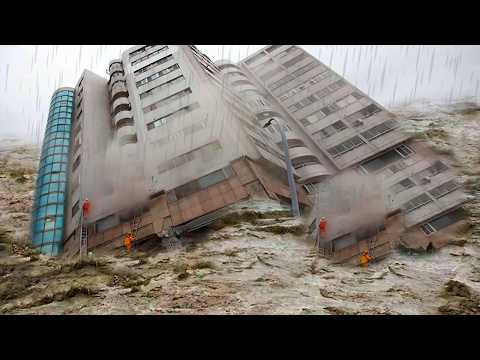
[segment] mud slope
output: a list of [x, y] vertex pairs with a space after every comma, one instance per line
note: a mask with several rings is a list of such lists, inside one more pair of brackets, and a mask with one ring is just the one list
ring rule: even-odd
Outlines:
[[455, 244], [431, 253], [413, 254], [396, 251], [383, 261], [373, 264], [366, 270], [355, 267], [328, 264], [324, 259], [315, 260], [298, 224], [284, 217], [283, 209], [274, 205], [257, 204], [256, 211], [269, 213], [261, 219], [253, 215], [230, 217], [213, 228], [167, 246], [155, 244], [137, 250], [130, 256], [119, 254], [72, 263], [40, 256], [27, 247], [16, 245], [28, 240], [28, 220], [33, 188], [36, 150], [29, 146], [10, 144], [0, 150], [0, 312], [6, 314], [476, 314], [480, 313], [480, 262], [479, 231], [480, 113], [474, 104], [457, 104], [447, 107], [432, 106], [414, 106], [396, 110], [409, 118], [407, 128], [457, 161], [462, 178], [474, 200], [468, 205], [471, 227], [457, 236]]

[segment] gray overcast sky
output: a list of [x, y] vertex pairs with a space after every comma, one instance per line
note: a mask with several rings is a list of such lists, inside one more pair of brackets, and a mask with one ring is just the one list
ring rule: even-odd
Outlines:
[[[439, 102], [479, 98], [480, 64], [480, 46], [436, 46], [328, 45], [300, 45], [306, 50], [386, 107], [423, 99]], [[36, 133], [43, 137], [44, 126], [48, 115], [49, 100], [54, 90], [61, 86], [74, 86], [85, 67], [107, 78], [106, 69], [109, 61], [119, 57], [121, 53], [132, 45], [23, 45], [15, 46], [3, 44], [0, 48], [0, 136], [8, 135], [31, 136]], [[264, 45], [197, 45], [203, 51], [214, 61], [224, 58], [237, 61], [260, 49]]]

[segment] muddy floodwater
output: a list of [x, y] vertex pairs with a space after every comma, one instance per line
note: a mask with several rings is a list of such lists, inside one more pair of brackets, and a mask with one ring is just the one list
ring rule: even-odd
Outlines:
[[446, 107], [430, 106], [402, 108], [396, 111], [409, 119], [406, 128], [458, 160], [458, 173], [473, 201], [467, 206], [471, 228], [467, 232], [457, 235], [452, 245], [430, 252], [417, 253], [396, 249], [385, 259], [373, 263], [366, 269], [348, 265], [330, 264], [327, 260], [315, 257], [311, 243], [296, 230], [297, 222], [278, 214], [287, 209], [277, 204], [263, 202], [238, 205], [257, 211], [275, 214], [256, 221], [240, 218], [237, 222], [197, 232], [189, 237], [166, 243], [149, 243], [138, 247], [129, 257], [120, 252], [107, 255], [96, 254], [85, 260], [69, 262], [36, 254], [27, 246], [29, 214], [33, 192], [35, 160], [39, 153], [29, 145], [12, 143], [0, 149], [0, 312], [4, 314], [474, 314], [480, 313], [480, 256], [478, 218], [479, 205], [480, 145], [480, 111], [473, 103]]

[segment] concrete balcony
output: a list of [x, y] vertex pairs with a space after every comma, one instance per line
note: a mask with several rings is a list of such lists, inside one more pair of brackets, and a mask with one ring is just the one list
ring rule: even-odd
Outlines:
[[[306, 146], [303, 140], [297, 133], [293, 131], [290, 131], [285, 134], [287, 139], [287, 142], [288, 146], [299, 147], [299, 146], [306, 147]], [[281, 135], [279, 133], [276, 137], [275, 135], [275, 141], [276, 143], [281, 145], [282, 141]]]
[[232, 73], [239, 73], [243, 74], [242, 70], [239, 68], [235, 66], [227, 66], [229, 67], [221, 68], [221, 74], [225, 76]]
[[111, 101], [113, 102], [117, 99], [121, 97], [127, 97], [128, 99], [128, 91], [125, 83], [123, 82], [117, 82], [112, 86], [111, 93]]
[[131, 135], [135, 135], [137, 134], [136, 129], [134, 125], [130, 126], [124, 126], [120, 128], [117, 130], [117, 134], [118, 138], [119, 138]]
[[258, 88], [252, 84], [243, 84], [239, 85], [233, 86], [231, 87], [236, 91], [240, 93], [246, 91], [252, 91], [259, 92]]
[[331, 175], [330, 173], [322, 164], [316, 163], [309, 163], [295, 169], [296, 173], [300, 176], [299, 183], [316, 182], [315, 180], [319, 180], [323, 176]]
[[222, 70], [223, 68], [228, 67], [234, 67], [238, 69], [240, 69], [237, 65], [233, 64], [230, 60], [225, 60], [219, 60], [213, 63]]
[[244, 74], [234, 73], [225, 75], [226, 83], [231, 84], [236, 81], [243, 80], [250, 81]]
[[116, 82], [121, 81], [125, 81], [125, 77], [123, 73], [119, 72], [114, 72], [110, 78], [109, 83], [109, 85], [110, 89]]
[[129, 99], [126, 97], [120, 97], [114, 101], [112, 105], [111, 110], [112, 116], [118, 115], [117, 114], [121, 111], [129, 110], [131, 109], [131, 105]]
[[130, 111], [120, 111], [119, 113], [114, 116], [113, 121], [116, 128], [118, 128], [124, 123], [131, 121], [133, 118], [132, 112]]
[[115, 59], [111, 61], [110, 60], [108, 69], [110, 74], [111, 74], [116, 71], [123, 71], [123, 64], [121, 59]]
[[300, 163], [302, 158], [313, 158], [318, 160], [318, 158], [311, 150], [306, 147], [297, 147], [293, 148], [289, 148], [289, 154], [292, 161], [295, 160], [297, 164]]

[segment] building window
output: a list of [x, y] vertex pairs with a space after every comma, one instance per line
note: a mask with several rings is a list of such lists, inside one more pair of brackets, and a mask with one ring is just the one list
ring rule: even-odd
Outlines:
[[330, 137], [335, 134], [347, 129], [347, 127], [342, 121], [338, 121], [334, 123], [312, 134], [313, 136], [318, 135], [321, 139], [325, 139]]
[[429, 197], [427, 193], [423, 193], [423, 194], [417, 196], [403, 204], [402, 208], [404, 209], [405, 213], [409, 213], [432, 202], [433, 201], [431, 197]]
[[438, 186], [429, 191], [429, 194], [433, 196], [434, 198], [438, 199], [454, 191], [460, 187], [460, 186], [455, 180], [451, 180]]
[[359, 136], [355, 136], [345, 141], [340, 144], [330, 148], [326, 151], [334, 158], [336, 158], [352, 150], [365, 144], [365, 143]]
[[446, 227], [464, 219], [465, 217], [465, 212], [463, 208], [458, 208], [446, 214], [436, 218], [422, 225], [421, 224], [421, 228], [427, 236]]
[[169, 73], [174, 71], [180, 68], [178, 64], [175, 64], [171, 66], [158, 72], [153, 74], [142, 80], [136, 82], [136, 84], [137, 88], [138, 88], [148, 83], [168, 74]]
[[72, 166], [72, 171], [75, 171], [78, 167], [80, 163], [81, 159], [81, 155], [80, 153], [74, 162]]
[[273, 45], [265, 49], [266, 52], [270, 53], [283, 46], [285, 45]]
[[166, 46], [163, 47], [153, 52], [138, 59], [132, 62], [131, 65], [134, 66], [139, 63], [148, 59], [168, 49], [168, 47]]
[[155, 67], [160, 65], [173, 59], [173, 55], [168, 55], [164, 57], [141, 68], [135, 71], [134, 74], [134, 75], [138, 75], [147, 71]]
[[405, 168], [407, 165], [399, 161], [408, 157], [414, 153], [414, 152], [411, 148], [404, 144], [402, 144], [395, 148], [384, 153], [377, 157], [362, 164], [361, 167], [368, 172], [374, 172], [384, 168], [389, 165], [393, 163], [397, 162], [397, 164], [393, 165], [388, 169], [395, 173]]
[[199, 107], [199, 103], [194, 103], [180, 108], [177, 110], [173, 111], [173, 112], [163, 116], [147, 124], [147, 128], [148, 130], [152, 130], [156, 128], [164, 125], [168, 123], [168, 121], [172, 120], [182, 114], [193, 111]]
[[263, 52], [260, 52], [260, 53], [249, 59], [244, 62], [248, 65], [250, 65], [259, 60], [260, 60], [266, 56], [267, 55]]
[[309, 56], [307, 53], [303, 52], [302, 53], [298, 55], [284, 63], [282, 65], [288, 68], [293, 66], [299, 62], [309, 57]]
[[345, 118], [346, 121], [352, 125], [354, 125], [356, 121], [368, 118], [381, 111], [383, 110], [374, 104], [370, 104], [362, 109], [346, 117]]
[[179, 99], [192, 93], [191, 89], [189, 87], [178, 92], [168, 96], [144, 108], [143, 107], [143, 112], [146, 113], [153, 111], [163, 106], [166, 106], [171, 103]]
[[163, 90], [168, 87], [185, 80], [184, 75], [180, 75], [166, 82], [156, 86], [151, 89], [140, 94], [140, 99], [143, 99], [147, 97]]
[[395, 129], [399, 126], [398, 122], [392, 119], [390, 119], [380, 124], [373, 127], [368, 130], [361, 133], [362, 136], [369, 141], [371, 141], [378, 137], [379, 137]]
[[395, 194], [398, 194], [405, 190], [406, 190], [415, 186], [415, 184], [411, 179], [407, 178], [395, 184], [390, 187], [391, 192]]
[[414, 175], [414, 179], [418, 182], [423, 185], [428, 183], [430, 182], [430, 178], [435, 176], [440, 173], [444, 172], [448, 170], [448, 166], [447, 166], [442, 162], [440, 160], [436, 160], [432, 165], [425, 169], [419, 172], [418, 172]]
[[78, 211], [80, 206], [79, 204], [79, 200], [77, 201], [76, 202], [72, 208], [72, 219], [75, 216]]

